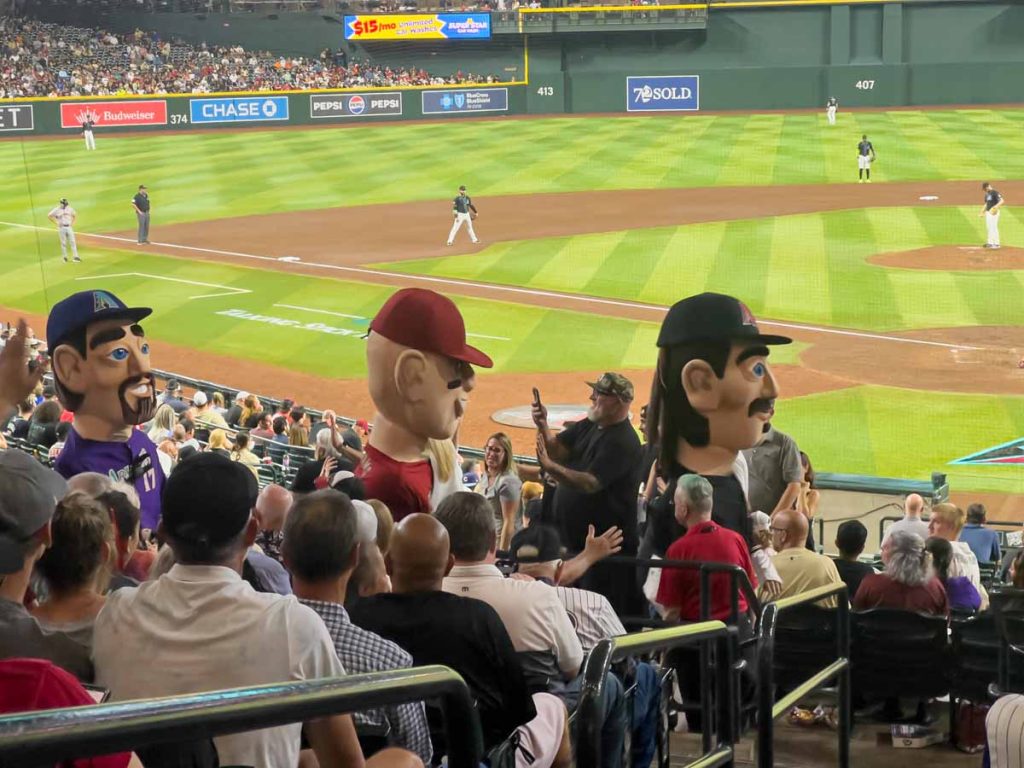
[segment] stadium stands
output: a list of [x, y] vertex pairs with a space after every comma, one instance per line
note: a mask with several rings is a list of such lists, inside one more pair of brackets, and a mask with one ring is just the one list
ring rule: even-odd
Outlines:
[[25, 18], [0, 17], [0, 98], [257, 91], [279, 91], [360, 87], [379, 87], [499, 82], [500, 76], [458, 72], [450, 77], [435, 76], [421, 69], [375, 65], [369, 62], [352, 62], [345, 66], [332, 60], [277, 56], [264, 51], [247, 51], [241, 47], [197, 46], [164, 39], [153, 33], [136, 30], [134, 34], [122, 37], [105, 30], [53, 24]]

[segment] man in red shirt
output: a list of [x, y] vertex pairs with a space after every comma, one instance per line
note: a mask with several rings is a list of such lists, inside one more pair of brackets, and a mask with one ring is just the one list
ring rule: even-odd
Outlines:
[[[734, 564], [744, 569], [751, 584], [756, 588], [757, 582], [748, 546], [742, 535], [711, 522], [713, 489], [710, 482], [702, 476], [690, 474], [681, 477], [677, 483], [675, 502], [675, 514], [678, 522], [686, 528], [686, 532], [667, 549], [666, 559]], [[657, 602], [666, 607], [666, 620], [700, 621], [700, 574], [695, 569], [662, 569]], [[731, 611], [731, 578], [725, 573], [712, 575], [710, 583], [710, 618], [724, 620], [728, 618]], [[749, 605], [741, 592], [737, 603], [741, 615], [746, 613]]]
[[[677, 480], [674, 501], [675, 517], [687, 531], [668, 548], [665, 559], [735, 564], [742, 567], [755, 590], [757, 582], [748, 544], [742, 535], [712, 522], [713, 488], [711, 482], [701, 475], [685, 474]], [[666, 608], [665, 618], [669, 620], [696, 621], [700, 619], [700, 575], [698, 570], [664, 568], [662, 573], [656, 600]], [[696, 649], [686, 648], [674, 652], [672, 663], [677, 667], [680, 687], [684, 702], [699, 702], [701, 677], [699, 654]], [[725, 573], [711, 575], [709, 601], [709, 618], [727, 621], [731, 612], [731, 578]], [[752, 626], [747, 614], [748, 604], [742, 592], [738, 596], [738, 626], [741, 641], [751, 636]], [[742, 694], [747, 701], [755, 689], [750, 673], [755, 668], [753, 657], [747, 657], [748, 671], [742, 682]], [[702, 728], [701, 712], [689, 711], [686, 716], [690, 730], [696, 732]]]

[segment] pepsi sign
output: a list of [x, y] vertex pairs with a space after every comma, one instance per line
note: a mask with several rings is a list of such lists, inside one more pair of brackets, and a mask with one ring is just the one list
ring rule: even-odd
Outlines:
[[310, 96], [310, 118], [335, 118], [356, 117], [401, 116], [403, 112], [403, 100], [401, 92], [389, 92], [385, 93], [341, 94], [315, 94]]
[[628, 112], [675, 111], [699, 111], [699, 76], [657, 76], [639, 77], [629, 76], [627, 80], [627, 95], [626, 104]]

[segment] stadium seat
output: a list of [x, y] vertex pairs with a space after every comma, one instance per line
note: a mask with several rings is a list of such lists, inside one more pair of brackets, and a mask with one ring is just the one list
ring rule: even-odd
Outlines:
[[790, 690], [835, 661], [837, 653], [836, 642], [836, 631], [837, 613], [835, 609], [826, 609], [810, 604], [795, 606], [780, 612], [776, 621], [773, 672], [775, 683], [782, 690]]
[[932, 616], [901, 610], [880, 608], [851, 614], [853, 686], [856, 698], [872, 699], [901, 697], [923, 699], [938, 697], [948, 693], [951, 664], [949, 653], [947, 620], [945, 616]]
[[951, 623], [951, 657], [953, 664], [950, 680], [949, 702], [950, 708], [950, 741], [955, 744], [956, 738], [957, 709], [961, 699], [980, 704], [988, 703], [990, 696], [990, 686], [998, 681], [1000, 644], [995, 617], [991, 611], [971, 617], [955, 618]]

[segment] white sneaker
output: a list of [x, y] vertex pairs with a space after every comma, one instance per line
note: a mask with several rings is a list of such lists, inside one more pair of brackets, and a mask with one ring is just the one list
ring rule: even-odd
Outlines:
[[478, 238], [477, 240], [472, 241], [473, 244], [478, 244], [479, 242]]
[[446, 246], [450, 246], [449, 247], [453, 245], [453, 243], [449, 241], [449, 242], [446, 243]]

